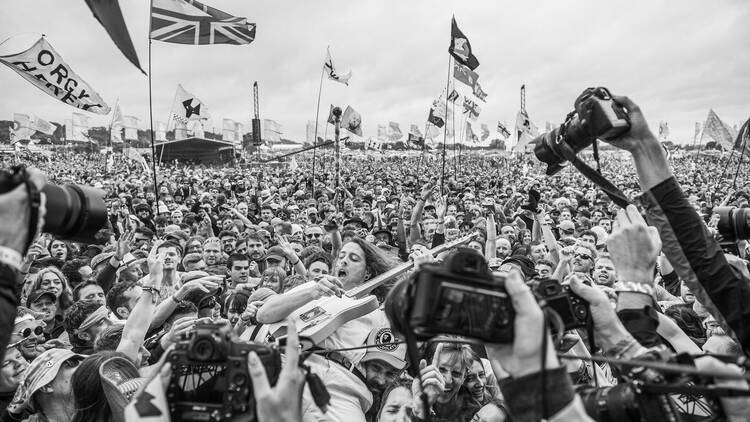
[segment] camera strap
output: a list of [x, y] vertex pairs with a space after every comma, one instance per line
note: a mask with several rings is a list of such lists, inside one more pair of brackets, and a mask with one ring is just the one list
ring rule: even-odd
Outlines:
[[29, 205], [29, 221], [28, 234], [25, 248], [26, 252], [32, 244], [36, 237], [39, 220], [39, 208], [41, 204], [41, 195], [39, 190], [33, 182], [29, 179], [24, 168], [24, 183], [26, 187]]
[[[579, 159], [575, 152], [563, 138], [557, 141], [557, 147], [564, 157], [567, 160], [587, 178], [600, 187], [615, 204], [624, 209], [630, 204], [628, 199], [618, 188], [605, 178], [598, 172], [587, 165], [586, 163]], [[597, 152], [597, 163], [598, 161], [598, 149]], [[594, 140], [595, 145], [598, 140]], [[566, 131], [560, 131], [561, 133]]]

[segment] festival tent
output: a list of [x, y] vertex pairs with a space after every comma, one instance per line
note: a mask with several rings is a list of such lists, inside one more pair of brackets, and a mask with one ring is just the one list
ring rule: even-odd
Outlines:
[[228, 141], [210, 139], [193, 137], [183, 139], [164, 142], [155, 145], [157, 159], [161, 161], [170, 161], [175, 159], [182, 160], [190, 160], [205, 163], [224, 163], [229, 162], [235, 157], [235, 143]]

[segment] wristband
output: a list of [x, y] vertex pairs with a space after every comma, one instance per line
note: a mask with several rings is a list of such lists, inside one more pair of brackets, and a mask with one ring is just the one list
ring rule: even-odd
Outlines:
[[147, 292], [151, 295], [152, 299], [152, 301], [154, 304], [158, 301], [159, 295], [159, 290], [152, 286], [143, 286], [142, 289], [143, 292]]
[[655, 295], [655, 291], [653, 285], [644, 283], [629, 281], [619, 282], [615, 284], [615, 292], [619, 293], [623, 292], [638, 293], [646, 294], [652, 297], [656, 296]]
[[0, 262], [1, 262], [15, 269], [20, 271], [22, 260], [21, 254], [15, 250], [5, 246], [0, 246]]

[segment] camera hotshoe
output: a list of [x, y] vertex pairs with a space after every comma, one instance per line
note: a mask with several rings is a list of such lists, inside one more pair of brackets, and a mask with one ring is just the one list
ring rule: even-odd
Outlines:
[[540, 305], [554, 311], [560, 318], [565, 331], [580, 328], [589, 328], [593, 322], [588, 303], [583, 299], [571, 290], [569, 285], [562, 285], [558, 280], [547, 278], [545, 279], [540, 279], [533, 291]]
[[402, 334], [412, 333], [417, 340], [424, 341], [439, 335], [447, 334], [473, 338], [489, 343], [512, 343], [514, 333], [513, 325], [515, 313], [512, 306], [511, 300], [504, 287], [504, 279], [492, 275], [484, 258], [474, 249], [460, 248], [448, 255], [442, 264], [425, 264], [408, 279], [399, 283], [392, 289], [385, 302], [385, 311], [394, 330]]
[[263, 344], [238, 341], [230, 334], [229, 325], [210, 323], [198, 323], [189, 337], [178, 342], [167, 358], [172, 366], [172, 373], [167, 390], [167, 400], [169, 404], [171, 421], [256, 421], [256, 405], [247, 364], [247, 355], [252, 351], [256, 352], [262, 362], [271, 385], [276, 384], [281, 368], [280, 354], [277, 349]]
[[575, 100], [574, 111], [570, 113], [560, 127], [541, 135], [534, 140], [535, 145], [534, 152], [537, 158], [548, 165], [546, 174], [551, 176], [561, 170], [567, 162], [581, 150], [593, 144], [596, 139], [612, 140], [626, 132], [631, 128], [627, 111], [619, 104], [615, 102], [607, 89], [602, 87], [588, 88]]
[[[59, 185], [48, 183], [41, 190], [46, 196], [46, 213], [44, 218], [43, 231], [52, 234], [61, 239], [90, 243], [95, 241], [94, 235], [107, 223], [107, 209], [103, 197], [103, 192], [95, 188], [73, 184]], [[28, 174], [23, 164], [7, 170], [0, 171], [0, 194], [9, 192], [18, 186], [28, 181]]]
[[750, 239], [750, 208], [721, 207], [717, 207], [713, 210], [719, 217], [717, 228], [723, 242], [735, 242], [739, 240], [746, 240]]

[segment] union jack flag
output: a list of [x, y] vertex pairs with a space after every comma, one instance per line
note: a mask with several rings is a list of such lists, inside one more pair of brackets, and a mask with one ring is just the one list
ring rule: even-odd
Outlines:
[[247, 44], [255, 40], [256, 24], [247, 22], [246, 18], [236, 17], [214, 8], [205, 5], [195, 0], [153, 0], [153, 4], [151, 16], [151, 39], [174, 43], [199, 45], [206, 44], [232, 44], [236, 45]]

